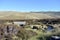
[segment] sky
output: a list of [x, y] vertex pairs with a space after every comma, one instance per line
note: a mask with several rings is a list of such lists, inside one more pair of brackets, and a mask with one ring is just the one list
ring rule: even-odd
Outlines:
[[60, 11], [60, 0], [0, 0], [0, 11], [22, 11], [26, 12], [31, 11]]

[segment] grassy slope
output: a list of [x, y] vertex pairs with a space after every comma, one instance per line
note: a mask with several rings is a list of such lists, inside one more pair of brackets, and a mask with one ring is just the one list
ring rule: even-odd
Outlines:
[[30, 13], [22, 12], [18, 12], [8, 11], [6, 12], [0, 12], [0, 19], [39, 19], [52, 18], [56, 18], [54, 17], [53, 17], [47, 14], [40, 13], [36, 14], [38, 13]]

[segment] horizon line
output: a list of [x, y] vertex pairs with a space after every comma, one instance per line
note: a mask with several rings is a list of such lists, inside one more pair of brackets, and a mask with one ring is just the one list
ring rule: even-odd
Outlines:
[[60, 12], [60, 10], [49, 10], [45, 11], [47, 10], [41, 11], [34, 11], [36, 10], [32, 11], [23, 11], [11, 10], [0, 10], [0, 12], [3, 11], [7, 11], [18, 12]]

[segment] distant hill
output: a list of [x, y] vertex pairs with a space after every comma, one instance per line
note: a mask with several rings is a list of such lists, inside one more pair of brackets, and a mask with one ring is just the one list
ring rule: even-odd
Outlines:
[[39, 13], [48, 14], [55, 17], [60, 18], [60, 11], [48, 11], [46, 12], [43, 11], [39, 12], [30, 12], [33, 13]]
[[30, 12], [33, 13], [42, 13], [49, 14], [53, 14], [60, 15], [60, 11], [55, 12], [57, 11], [49, 11], [45, 12], [43, 11], [41, 12]]
[[[9, 11], [0, 11], [0, 20], [14, 20], [19, 19], [17, 20], [24, 19], [45, 19], [56, 18], [60, 18], [60, 16], [58, 16], [52, 13], [57, 13], [55, 12], [21, 12]], [[60, 12], [56, 12], [59, 13], [60, 15]]]

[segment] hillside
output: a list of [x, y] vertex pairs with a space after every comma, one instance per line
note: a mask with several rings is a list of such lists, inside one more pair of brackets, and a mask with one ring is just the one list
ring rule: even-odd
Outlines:
[[6, 20], [10, 19], [10, 20], [14, 19], [12, 20], [16, 19], [20, 20], [21, 19], [48, 19], [53, 18], [57, 18], [57, 16], [52, 16], [52, 13], [51, 15], [47, 13], [48, 14], [44, 13], [46, 14], [42, 13], [35, 13], [25, 12], [21, 12], [9, 11], [0, 11], [0, 20]]
[[50, 11], [44, 12], [46, 11], [43, 11], [39, 12], [30, 12], [33, 13], [40, 13], [47, 14], [54, 17], [59, 18], [60, 18], [60, 11]]

